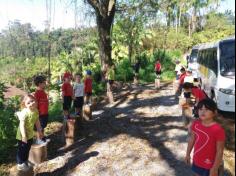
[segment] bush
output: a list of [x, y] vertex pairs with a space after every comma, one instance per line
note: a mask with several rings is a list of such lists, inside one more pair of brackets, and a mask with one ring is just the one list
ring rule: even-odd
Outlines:
[[58, 101], [55, 102], [49, 105], [49, 122], [58, 121], [60, 122], [64, 119], [60, 118], [62, 117], [62, 102], [58, 100]]
[[133, 68], [130, 62], [126, 57], [125, 59], [124, 59], [121, 61], [120, 62], [116, 68], [116, 79], [117, 81], [121, 81], [125, 82], [133, 80], [133, 77], [134, 73]]
[[154, 81], [156, 77], [155, 73], [155, 69], [154, 67], [157, 60], [159, 58], [162, 65], [162, 80], [172, 80], [174, 77], [174, 73], [175, 63], [174, 65], [175, 58], [179, 58], [181, 56], [181, 52], [178, 50], [171, 51], [159, 50], [155, 50], [152, 56], [147, 57], [147, 54], [143, 54], [141, 58], [142, 67], [139, 74], [141, 82], [146, 83], [150, 82], [154, 82]]
[[16, 133], [19, 122], [17, 118], [14, 116], [14, 112], [13, 110], [9, 108], [5, 108], [4, 110], [0, 110], [0, 149], [1, 156], [0, 159], [0, 163], [5, 163], [7, 158], [9, 158], [9, 152], [6, 152], [6, 150], [12, 150], [14, 149], [14, 145], [16, 142]]

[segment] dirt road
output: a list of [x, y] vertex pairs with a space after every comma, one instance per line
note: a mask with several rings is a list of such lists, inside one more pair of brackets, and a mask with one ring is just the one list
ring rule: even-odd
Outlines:
[[49, 146], [49, 161], [41, 164], [35, 168], [37, 176], [62, 176], [66, 175], [71, 176], [191, 176], [192, 173], [189, 167], [184, 162], [184, 158], [187, 145], [187, 131], [182, 122], [181, 111], [173, 93], [172, 84], [162, 84], [162, 88], [158, 91], [154, 90], [153, 85], [149, 85], [140, 87], [136, 87], [119, 92], [117, 102], [113, 105], [100, 104], [93, 113], [93, 120], [85, 124], [83, 129], [79, 131], [75, 144], [65, 150], [60, 150], [60, 143], [56, 140], [60, 138], [60, 133], [54, 135], [55, 142]]

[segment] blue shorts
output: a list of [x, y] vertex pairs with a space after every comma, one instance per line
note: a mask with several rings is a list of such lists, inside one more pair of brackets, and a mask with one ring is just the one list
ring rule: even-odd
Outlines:
[[210, 172], [210, 169], [207, 169], [196, 166], [193, 162], [192, 169], [192, 171], [200, 176], [209, 176]]

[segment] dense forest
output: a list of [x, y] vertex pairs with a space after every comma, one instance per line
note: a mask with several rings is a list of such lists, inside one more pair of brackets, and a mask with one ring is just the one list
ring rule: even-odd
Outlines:
[[[220, 14], [217, 10], [221, 1], [217, 0], [206, 1], [202, 0], [163, 0], [159, 1], [155, 0], [106, 0], [104, 4], [97, 4], [92, 0], [87, 0], [84, 5], [88, 7], [88, 15], [92, 16], [96, 18], [97, 26], [93, 27], [85, 27], [81, 28], [77, 27], [69, 29], [57, 29], [41, 31], [37, 31], [30, 23], [22, 24], [19, 20], [11, 21], [7, 27], [0, 32], [0, 124], [0, 143], [5, 145], [0, 145], [0, 152], [13, 143], [15, 136], [15, 131], [9, 131], [8, 129], [16, 129], [17, 121], [13, 114], [18, 107], [19, 98], [14, 97], [8, 101], [4, 100], [3, 93], [7, 85], [13, 85], [30, 92], [34, 91], [34, 86], [31, 79], [36, 75], [42, 74], [47, 75], [50, 85], [50, 90], [60, 91], [60, 76], [67, 70], [73, 73], [83, 73], [84, 70], [89, 69], [93, 71], [94, 87], [94, 94], [95, 96], [104, 92], [104, 83], [101, 82], [101, 69], [104, 63], [115, 63], [116, 67], [116, 81], [128, 82], [133, 80], [133, 65], [138, 58], [141, 62], [140, 77], [141, 83], [154, 81], [155, 76], [154, 71], [154, 64], [159, 57], [163, 65], [163, 74], [162, 79], [169, 80], [174, 77], [174, 64], [176, 59], [180, 59], [184, 64], [186, 59], [183, 55], [189, 52], [192, 46], [202, 43], [214, 41], [235, 34], [235, 14], [231, 10]], [[50, 113], [54, 116], [60, 112], [60, 106], [57, 99], [50, 105]]]

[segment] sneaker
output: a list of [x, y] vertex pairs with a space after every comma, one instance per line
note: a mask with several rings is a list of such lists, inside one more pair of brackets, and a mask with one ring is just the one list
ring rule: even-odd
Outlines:
[[21, 163], [23, 164], [17, 164], [17, 169], [23, 171], [27, 171], [31, 168], [25, 163]]
[[39, 139], [38, 138], [35, 142], [36, 145], [46, 145], [48, 143], [46, 141]]
[[44, 142], [49, 143], [51, 140], [48, 138], [44, 136], [42, 139]]
[[29, 161], [27, 161], [28, 168], [29, 167], [34, 167], [35, 165], [35, 164]]

